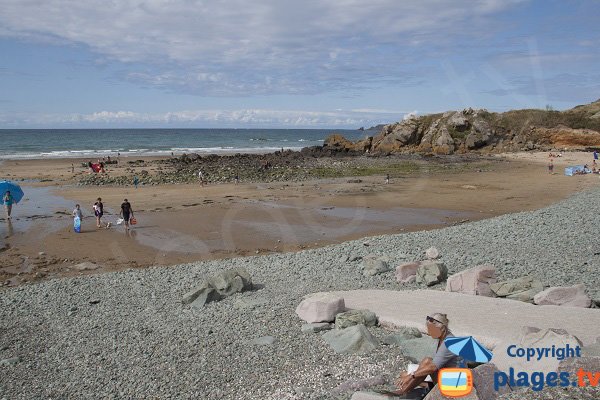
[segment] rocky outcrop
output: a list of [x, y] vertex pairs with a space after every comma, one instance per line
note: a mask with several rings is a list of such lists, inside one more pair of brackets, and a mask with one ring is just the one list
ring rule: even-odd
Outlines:
[[352, 152], [365, 153], [371, 148], [372, 144], [373, 137], [367, 137], [364, 139], [354, 142], [350, 141], [340, 134], [332, 134], [325, 139], [323, 145], [323, 149], [332, 151], [337, 152]]
[[441, 114], [434, 114], [411, 118], [386, 125], [370, 141], [350, 142], [339, 135], [324, 147], [330, 148], [339, 148], [343, 151], [367, 151], [373, 154], [386, 154], [402, 152], [428, 152], [438, 154], [449, 154], [475, 151], [488, 152], [504, 152], [538, 150], [550, 150], [554, 148], [574, 148], [583, 149], [593, 146], [600, 146], [600, 101], [561, 112], [548, 110], [519, 110], [502, 113], [491, 113], [484, 109], [476, 109], [468, 108], [461, 111], [451, 111]]

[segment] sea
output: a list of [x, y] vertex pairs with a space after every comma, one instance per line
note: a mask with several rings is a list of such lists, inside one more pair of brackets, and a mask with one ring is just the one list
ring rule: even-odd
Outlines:
[[357, 140], [364, 137], [368, 134], [360, 130], [320, 129], [0, 129], [0, 159], [76, 158], [91, 158], [123, 156], [146, 156], [177, 155], [194, 153], [205, 154], [266, 153], [283, 149], [299, 150], [304, 147], [322, 145], [325, 138], [332, 133], [339, 133], [351, 140]]

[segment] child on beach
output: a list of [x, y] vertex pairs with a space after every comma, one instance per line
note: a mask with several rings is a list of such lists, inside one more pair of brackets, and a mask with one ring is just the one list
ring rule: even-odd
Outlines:
[[548, 166], [549, 174], [553, 174], [553, 168], [554, 168], [553, 164], [553, 160], [551, 159], [550, 158], [550, 162]]
[[[79, 204], [76, 204], [74, 209], [72, 213], [74, 220], [74, 231], [78, 233], [80, 230], [81, 222], [83, 218], [81, 209]], [[79, 219], [79, 221], [76, 220]]]
[[389, 184], [390, 176], [391, 175], [387, 174], [386, 173], [385, 184]]
[[138, 188], [138, 186], [139, 180], [137, 176], [138, 175], [134, 176], [133, 183], [136, 189]]
[[11, 219], [12, 206], [14, 203], [14, 199], [11, 194], [10, 191], [6, 191], [5, 195], [3, 197], [3, 202], [6, 212], [7, 216], [7, 220]]

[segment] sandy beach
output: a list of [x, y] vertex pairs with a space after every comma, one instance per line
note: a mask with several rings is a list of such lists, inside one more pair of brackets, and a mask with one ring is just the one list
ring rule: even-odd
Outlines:
[[[169, 265], [193, 261], [292, 251], [377, 235], [431, 229], [504, 214], [541, 208], [598, 183], [597, 175], [566, 177], [562, 172], [565, 165], [591, 163], [590, 153], [566, 153], [555, 161], [555, 172], [551, 175], [547, 171], [548, 154], [527, 152], [477, 158], [445, 164], [444, 158], [419, 161], [412, 170], [392, 177], [388, 185], [383, 175], [315, 179], [304, 181], [219, 183], [203, 186], [198, 183], [127, 186], [81, 186], [76, 183], [89, 172], [82, 165], [84, 159], [4, 160], [0, 166], [4, 176], [21, 182], [27, 192], [24, 200], [13, 208], [13, 222], [0, 219], [1, 260], [0, 281], [7, 285], [15, 285], [49, 278], [158, 265]], [[139, 174], [144, 168], [152, 174], [162, 167], [150, 164], [158, 158], [145, 158], [142, 166], [131, 165], [125, 157], [118, 165], [107, 165], [107, 174]], [[125, 197], [131, 202], [139, 222], [128, 236], [116, 222], [119, 206]], [[104, 221], [113, 224], [109, 229], [96, 229], [91, 206], [97, 197], [101, 197], [107, 210]], [[84, 214], [82, 234], [73, 233], [71, 213], [75, 203], [81, 204]], [[73, 266], [86, 261], [97, 263], [97, 269], [83, 271]], [[382, 158], [378, 162], [395, 165], [394, 158]]]

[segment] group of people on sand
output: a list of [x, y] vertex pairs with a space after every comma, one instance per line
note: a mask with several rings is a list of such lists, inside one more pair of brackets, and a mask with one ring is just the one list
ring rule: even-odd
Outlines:
[[[599, 154], [597, 150], [594, 150], [593, 152], [592, 169], [589, 168], [588, 164], [584, 165], [583, 169], [575, 171], [573, 175], [584, 175], [592, 173], [595, 174], [600, 174], [600, 170], [597, 165], [598, 157], [599, 159]], [[549, 156], [548, 170], [549, 174], [553, 174], [554, 170], [553, 157], [562, 157], [562, 153], [554, 154], [550, 151]]]
[[[136, 222], [133, 209], [128, 199], [124, 199], [120, 207], [119, 218], [118, 224], [123, 223], [125, 227], [125, 231], [129, 233], [130, 225], [134, 225]], [[107, 229], [111, 227], [112, 223], [107, 221], [105, 225], [102, 219], [104, 215], [104, 205], [100, 196], [93, 205], [94, 215], [96, 219], [96, 225], [98, 229], [104, 227]], [[72, 214], [74, 219], [78, 217], [81, 222], [83, 219], [83, 214], [80, 205], [76, 204]]]

